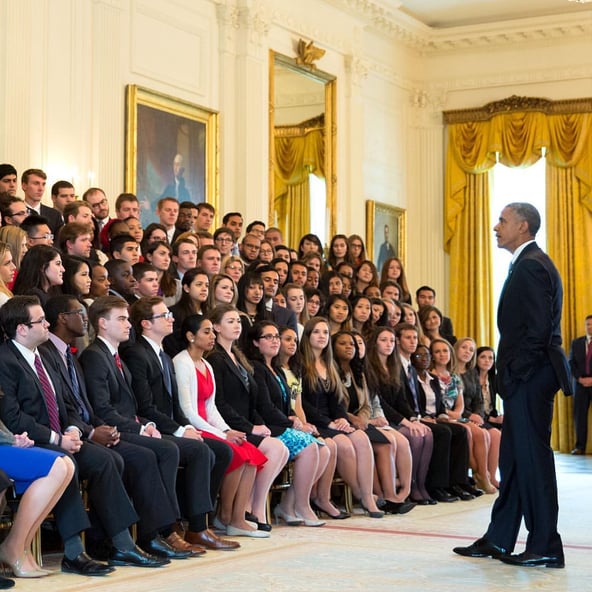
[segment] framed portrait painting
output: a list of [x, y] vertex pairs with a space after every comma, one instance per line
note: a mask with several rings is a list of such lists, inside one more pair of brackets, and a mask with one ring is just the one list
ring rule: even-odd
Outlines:
[[126, 89], [126, 139], [125, 162], [125, 191], [136, 195], [140, 203], [141, 220], [144, 227], [151, 222], [157, 221], [156, 204], [163, 197], [173, 197], [180, 202], [189, 201], [196, 203], [207, 202], [218, 208], [218, 114], [187, 102], [134, 85], [128, 85]]
[[376, 264], [379, 274], [385, 261], [391, 257], [399, 257], [405, 264], [406, 250], [406, 213], [404, 209], [399, 208], [376, 202], [372, 200], [366, 200], [366, 240], [367, 252], [371, 253], [372, 261]]

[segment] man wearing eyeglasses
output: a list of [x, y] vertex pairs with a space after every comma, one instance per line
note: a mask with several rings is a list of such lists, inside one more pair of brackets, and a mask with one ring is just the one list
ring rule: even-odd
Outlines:
[[[162, 348], [162, 340], [173, 332], [174, 317], [160, 297], [142, 298], [132, 305], [130, 312], [137, 338], [135, 343], [122, 351], [122, 356], [131, 373], [133, 390], [138, 406], [138, 413], [156, 424], [157, 429], [179, 448], [180, 466], [184, 468], [184, 497], [186, 501], [186, 516], [190, 525], [184, 536], [188, 543], [197, 544], [211, 550], [227, 550], [240, 547], [236, 542], [219, 538], [208, 527], [206, 514], [212, 510], [232, 454], [230, 447], [224, 442], [209, 438], [202, 438], [201, 433], [193, 427], [180, 408], [176, 378], [172, 361]], [[205, 455], [207, 448], [211, 454]]]
[[240, 255], [246, 265], [248, 265], [258, 259], [260, 249], [261, 241], [257, 235], [252, 233], [245, 235], [240, 245]]
[[[137, 516], [126, 493], [120, 478], [121, 461], [106, 450], [81, 440], [81, 431], [72, 420], [65, 402], [61, 379], [40, 359], [38, 347], [48, 339], [48, 323], [38, 299], [34, 296], [16, 296], [4, 304], [0, 311], [0, 324], [8, 339], [0, 347], [0, 383], [5, 394], [0, 399], [0, 416], [9, 429], [15, 433], [27, 432], [37, 445], [62, 452], [70, 456], [83, 474], [88, 474], [91, 481], [90, 500], [103, 527], [110, 537], [115, 539], [137, 521]], [[82, 575], [105, 575], [114, 569], [91, 559], [86, 553], [79, 533], [90, 526], [80, 494], [78, 477], [75, 476], [54, 508], [54, 513], [60, 535], [64, 543], [64, 557], [61, 570]]]
[[2, 223], [3, 226], [20, 226], [25, 219], [29, 216], [29, 212], [25, 203], [22, 199], [10, 196], [9, 199], [3, 201], [1, 205]]
[[[109, 248], [108, 240], [106, 234], [102, 232], [111, 220], [109, 213], [109, 203], [103, 190], [97, 187], [91, 187], [85, 191], [81, 199], [86, 202], [90, 207], [93, 216], [94, 236], [94, 247], [103, 249], [104, 252], [108, 252]], [[104, 238], [101, 234], [105, 234]]]
[[52, 234], [46, 219], [42, 216], [32, 214], [25, 218], [20, 226], [27, 234], [27, 245], [28, 249], [36, 245], [44, 244], [42, 245], [52, 246], [54, 241], [54, 235]]
[[[117, 427], [122, 440], [145, 448], [151, 451], [156, 459], [158, 469], [151, 475], [158, 489], [163, 488], [166, 494], [162, 500], [162, 516], [167, 518], [161, 522], [167, 525], [154, 533], [143, 532], [138, 544], [145, 552], [166, 558], [179, 559], [205, 552], [202, 547], [192, 547], [176, 535], [174, 523], [181, 517], [176, 492], [176, 479], [179, 462], [179, 448], [169, 439], [162, 437], [154, 422], [143, 416], [139, 409], [133, 392], [131, 375], [127, 366], [120, 357], [118, 347], [129, 338], [131, 327], [126, 301], [113, 295], [95, 299], [89, 310], [89, 320], [95, 331], [96, 338], [82, 353], [79, 358], [84, 374], [86, 389], [95, 413], [108, 424]], [[115, 555], [116, 565], [128, 565], [126, 555]], [[206, 455], [210, 454], [206, 447]]]

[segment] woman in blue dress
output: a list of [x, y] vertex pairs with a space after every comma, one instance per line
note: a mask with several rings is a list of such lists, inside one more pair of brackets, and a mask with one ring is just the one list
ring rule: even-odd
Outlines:
[[[22, 494], [11, 530], [0, 546], [0, 562], [9, 566], [16, 577], [33, 578], [49, 575], [49, 571], [41, 569], [31, 553], [31, 544], [34, 536], [43, 521], [59, 499], [72, 478], [74, 471], [74, 465], [68, 457], [52, 450], [34, 447], [34, 442], [27, 437], [27, 433], [13, 435], [0, 421], [0, 469], [13, 481], [16, 494]], [[0, 493], [2, 506], [7, 485], [4, 480], [0, 486], [5, 488]]]

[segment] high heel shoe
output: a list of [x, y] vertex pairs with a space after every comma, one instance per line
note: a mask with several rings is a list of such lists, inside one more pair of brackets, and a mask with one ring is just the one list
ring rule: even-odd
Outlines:
[[475, 481], [478, 488], [482, 490], [487, 494], [492, 494], [497, 493], [498, 490], [490, 482], [488, 477], [486, 478], [477, 473], [473, 473], [473, 477]]
[[319, 527], [323, 526], [327, 523], [326, 522], [319, 520], [312, 520], [303, 518], [303, 517], [296, 512], [296, 516], [300, 523], [307, 527]]
[[286, 512], [278, 505], [276, 505], [273, 510], [273, 514], [278, 525], [280, 519], [284, 521], [287, 526], [297, 526], [302, 525], [303, 519], [295, 515], [291, 515]]
[[330, 513], [323, 509], [319, 506], [312, 500], [310, 500], [310, 504], [312, 509], [317, 513], [321, 513], [325, 515], [334, 520], [340, 520], [350, 518], [351, 514], [347, 512], [339, 511], [339, 514], [335, 515], [330, 514]]
[[[50, 575], [51, 572], [46, 570], [41, 569], [25, 570], [22, 566], [25, 557], [16, 560], [13, 562], [9, 561], [1, 547], [0, 549], [0, 562], [10, 568], [15, 576], [21, 578], [38, 578]], [[25, 555], [26, 557], [26, 550]]]
[[368, 517], [375, 518], [383, 518], [385, 513], [382, 511], [371, 511], [366, 508], [362, 503], [360, 503], [361, 507], [364, 511]]

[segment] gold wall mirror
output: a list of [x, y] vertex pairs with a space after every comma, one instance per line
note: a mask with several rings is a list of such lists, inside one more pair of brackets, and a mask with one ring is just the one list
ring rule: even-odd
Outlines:
[[308, 233], [315, 233], [325, 245], [336, 231], [336, 209], [335, 200], [336, 180], [335, 171], [336, 139], [335, 108], [336, 80], [334, 76], [318, 70], [314, 64], [302, 59], [302, 55], [295, 59], [270, 51], [269, 90], [269, 155], [269, 225], [278, 227], [282, 232], [285, 244], [297, 249], [301, 237]]

